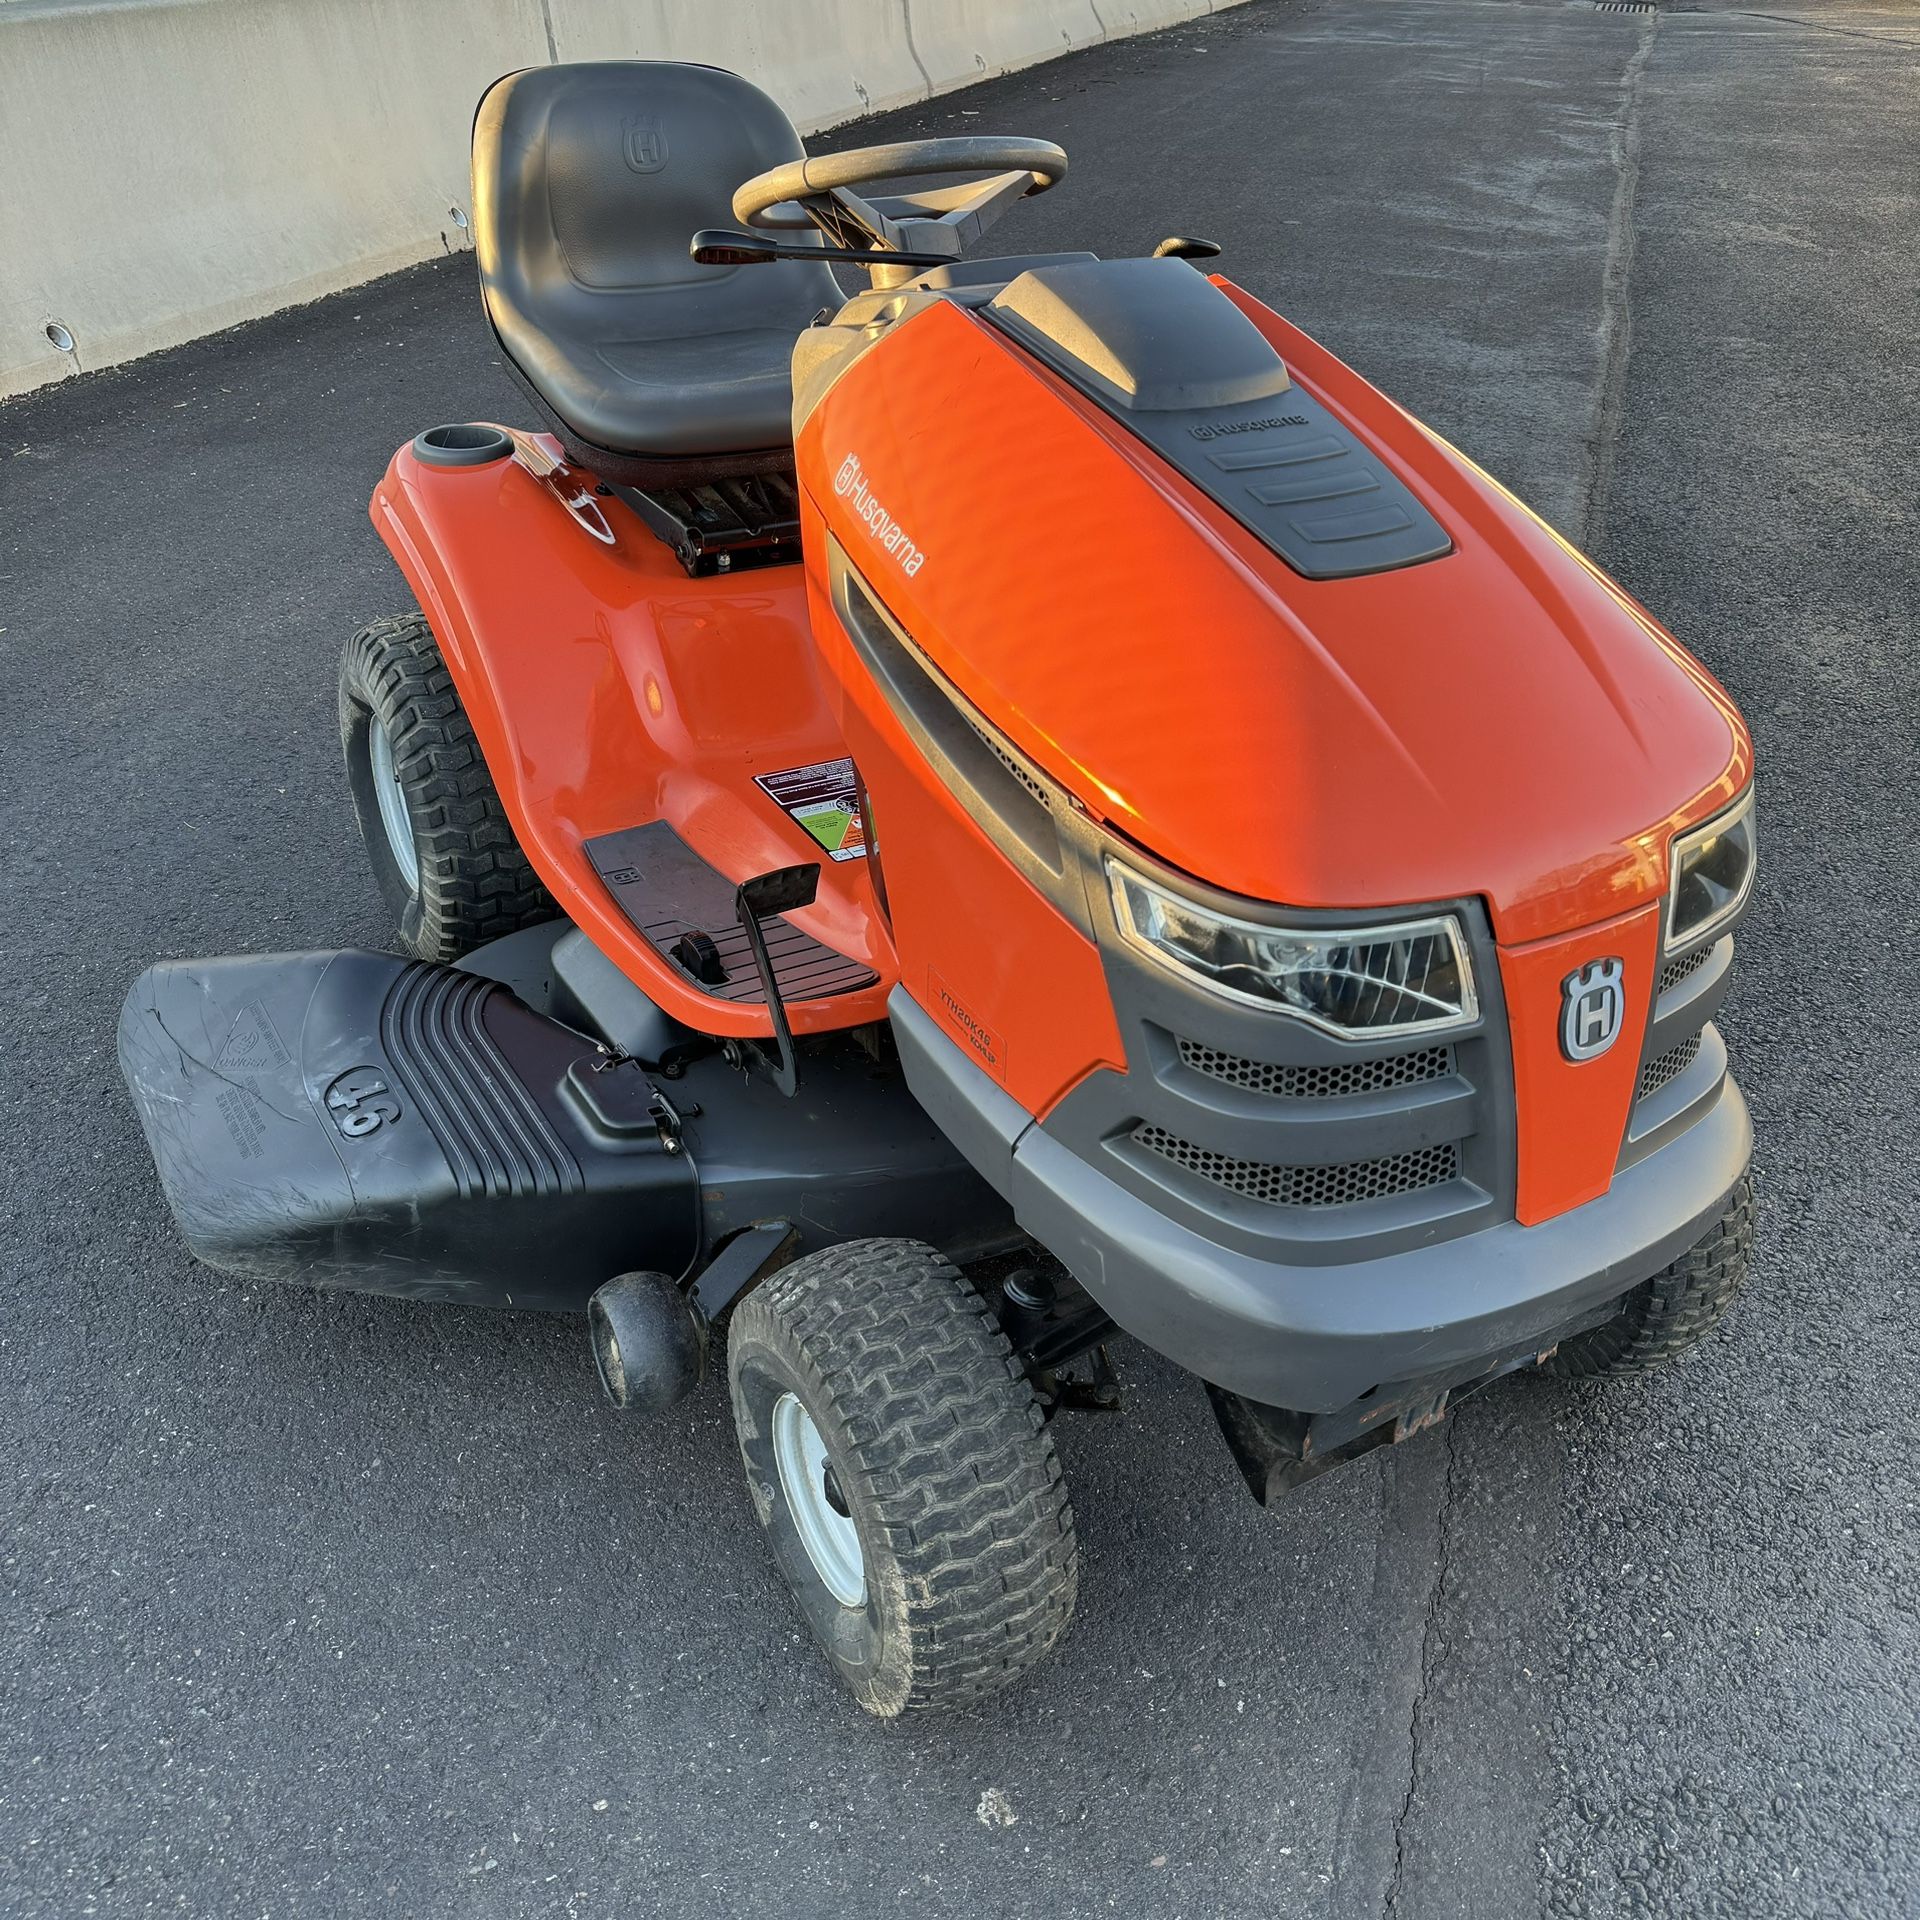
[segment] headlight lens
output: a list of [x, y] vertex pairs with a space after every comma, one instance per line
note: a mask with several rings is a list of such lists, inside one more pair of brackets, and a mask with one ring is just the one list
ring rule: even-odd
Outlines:
[[1109, 859], [1107, 867], [1118, 924], [1130, 943], [1220, 994], [1295, 1017], [1336, 1036], [1422, 1033], [1469, 1026], [1479, 1017], [1471, 964], [1458, 920], [1450, 914], [1361, 929], [1288, 928], [1263, 925], [1216, 913]]
[[1726, 812], [1674, 840], [1671, 851], [1671, 872], [1666, 935], [1667, 951], [1694, 946], [1717, 934], [1741, 912], [1751, 891], [1755, 871], [1754, 790], [1751, 784], [1740, 800]]

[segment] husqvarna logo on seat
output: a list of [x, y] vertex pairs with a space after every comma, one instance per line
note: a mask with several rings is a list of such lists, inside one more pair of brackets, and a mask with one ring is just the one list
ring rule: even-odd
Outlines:
[[1563, 984], [1564, 1000], [1561, 1025], [1562, 1051], [1571, 1062], [1587, 1061], [1605, 1052], [1617, 1038], [1624, 1016], [1624, 962], [1616, 956], [1594, 961], [1566, 978]]
[[870, 491], [858, 455], [849, 451], [835, 475], [834, 488], [836, 495], [849, 501], [853, 513], [862, 520], [877, 543], [898, 562], [908, 577], [916, 576], [926, 557], [905, 531]]
[[668, 144], [665, 132], [655, 116], [635, 114], [627, 118], [624, 129], [624, 153], [627, 166], [636, 173], [648, 174], [659, 172], [668, 160]]

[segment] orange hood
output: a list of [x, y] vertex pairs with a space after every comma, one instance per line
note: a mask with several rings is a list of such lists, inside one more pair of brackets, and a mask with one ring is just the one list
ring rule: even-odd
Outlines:
[[858, 567], [935, 664], [1007, 737], [1116, 830], [1197, 879], [1255, 900], [1312, 908], [1376, 907], [1482, 894], [1507, 945], [1589, 925], [1645, 903], [1665, 889], [1668, 837], [1734, 797], [1751, 774], [1751, 741], [1726, 693], [1642, 609], [1496, 483], [1279, 317], [1227, 286], [1303, 388], [1384, 456], [1452, 537], [1453, 553], [1400, 570], [1329, 582], [1305, 580], [1115, 420], [971, 314], [944, 302], [898, 326], [825, 394], [800, 436], [800, 476]]

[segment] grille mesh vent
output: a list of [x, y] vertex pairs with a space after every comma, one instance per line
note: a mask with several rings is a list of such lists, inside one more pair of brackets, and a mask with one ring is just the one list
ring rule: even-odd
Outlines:
[[1706, 964], [1714, 952], [1714, 943], [1710, 942], [1693, 952], [1666, 963], [1659, 977], [1658, 994], [1663, 996], [1691, 976]]
[[1182, 1038], [1177, 1041], [1180, 1061], [1189, 1068], [1231, 1086], [1266, 1095], [1288, 1098], [1334, 1098], [1382, 1091], [1443, 1078], [1454, 1071], [1454, 1052], [1450, 1046], [1436, 1046], [1388, 1057], [1321, 1065], [1277, 1065], [1250, 1060]]
[[1048, 790], [1017, 758], [990, 733], [963, 711], [963, 716], [982, 742], [1037, 803], [1050, 811], [1051, 803]]
[[1153, 1124], [1142, 1124], [1132, 1136], [1137, 1143], [1183, 1169], [1245, 1198], [1277, 1207], [1318, 1208], [1342, 1206], [1436, 1186], [1459, 1177], [1458, 1145], [1450, 1142], [1372, 1160], [1325, 1166], [1289, 1166], [1247, 1161], [1201, 1147]]
[[1703, 1035], [1696, 1033], [1662, 1055], [1644, 1064], [1639, 1077], [1638, 1097], [1644, 1099], [1664, 1088], [1693, 1064], [1701, 1049]]

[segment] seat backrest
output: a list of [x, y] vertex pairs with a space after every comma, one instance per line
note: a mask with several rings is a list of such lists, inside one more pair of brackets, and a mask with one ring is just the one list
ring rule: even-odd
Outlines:
[[473, 230], [484, 299], [496, 329], [527, 374], [540, 378], [540, 333], [564, 339], [658, 340], [788, 324], [798, 331], [820, 307], [843, 299], [827, 265], [796, 262], [727, 269], [693, 265], [688, 242], [698, 228], [730, 225], [733, 190], [755, 173], [804, 156], [803, 143], [782, 111], [767, 95], [737, 75], [714, 67], [634, 60], [566, 64], [515, 72], [494, 83], [478, 106], [473, 135]]

